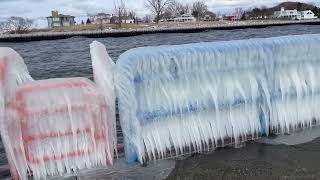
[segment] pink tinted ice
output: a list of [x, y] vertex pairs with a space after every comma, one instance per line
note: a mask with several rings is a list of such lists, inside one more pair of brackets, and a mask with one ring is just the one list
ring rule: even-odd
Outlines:
[[[32, 174], [35, 179], [42, 179], [50, 176], [59, 175], [63, 175], [67, 173], [74, 173], [81, 169], [112, 165], [114, 149], [113, 144], [115, 141], [112, 132], [114, 132], [113, 127], [109, 125], [114, 123], [115, 119], [111, 113], [107, 100], [108, 93], [102, 92], [100, 86], [85, 78], [65, 78], [34, 81], [29, 74], [27, 68], [22, 59], [15, 51], [9, 48], [0, 48], [0, 101], [0, 121], [1, 135], [6, 151], [13, 179], [27, 179]], [[92, 54], [94, 60], [95, 54]]]

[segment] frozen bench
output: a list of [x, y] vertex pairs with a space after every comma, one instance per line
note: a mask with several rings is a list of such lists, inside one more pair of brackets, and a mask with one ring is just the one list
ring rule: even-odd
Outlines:
[[294, 36], [206, 43], [152, 47], [145, 47], [129, 50], [120, 56], [115, 67], [115, 80], [117, 95], [119, 102], [119, 112], [124, 138], [126, 156], [128, 163], [137, 160], [143, 162], [149, 159], [161, 158], [175, 154], [182, 154], [191, 150], [202, 151], [223, 144], [225, 139], [230, 139], [236, 144], [249, 138], [256, 138], [264, 134], [269, 135], [269, 129], [276, 132], [283, 133], [299, 127], [310, 127], [315, 119], [319, 119], [318, 104], [320, 85], [320, 75], [317, 70], [320, 66], [320, 35], [305, 35], [301, 36]]
[[[35, 179], [42, 179], [49, 176], [62, 175], [68, 173], [74, 173], [81, 169], [102, 166], [112, 165], [114, 150], [116, 142], [115, 129], [115, 114], [110, 112], [114, 111], [114, 97], [109, 101], [111, 96], [114, 96], [113, 91], [107, 91], [104, 84], [99, 81], [99, 75], [94, 74], [96, 83], [84, 78], [65, 78], [34, 81], [29, 74], [27, 68], [22, 59], [15, 51], [9, 48], [0, 48], [1, 111], [1, 137], [4, 144], [10, 167], [10, 169], [13, 179], [28, 179], [28, 176], [32, 174]], [[105, 65], [98, 62], [105, 62], [105, 56], [101, 56], [99, 52], [105, 52], [93, 44], [91, 48], [92, 59], [94, 64]]]

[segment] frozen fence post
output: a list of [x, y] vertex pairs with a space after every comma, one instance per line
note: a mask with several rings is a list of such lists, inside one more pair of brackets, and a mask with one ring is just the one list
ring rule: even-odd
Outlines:
[[[15, 53], [15, 57], [8, 55], [8, 52], [15, 52], [9, 49], [4, 50], [0, 48], [0, 61], [1, 79], [5, 79], [4, 83], [4, 101], [4, 106], [2, 114], [3, 118], [1, 124], [1, 135], [4, 143], [11, 168], [12, 176], [16, 179], [27, 179], [30, 172], [35, 179], [42, 179], [48, 176], [61, 175], [68, 173], [75, 173], [81, 169], [102, 166], [112, 165], [113, 161], [113, 149], [110, 148], [109, 133], [114, 131], [107, 122], [114, 118], [112, 114], [108, 114], [108, 104], [105, 97], [101, 92], [97, 85], [88, 79], [84, 78], [65, 78], [34, 81], [31, 78], [21, 58]], [[15, 79], [17, 84], [12, 84], [12, 79]]]
[[117, 142], [116, 121], [115, 117], [116, 113], [115, 108], [115, 95], [113, 71], [114, 67], [114, 63], [108, 54], [104, 45], [96, 41], [94, 41], [90, 46], [90, 50], [92, 61], [93, 72], [94, 80], [97, 85], [102, 92], [108, 103], [108, 107], [107, 111], [110, 116], [111, 120], [108, 120], [109, 126], [113, 128], [109, 135], [110, 139], [110, 141], [109, 139], [111, 149], [113, 149], [117, 156]]

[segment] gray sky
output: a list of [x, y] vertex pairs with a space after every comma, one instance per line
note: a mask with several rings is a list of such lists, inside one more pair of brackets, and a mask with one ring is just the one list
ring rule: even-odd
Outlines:
[[[50, 15], [51, 10], [59, 10], [59, 13], [67, 14], [76, 16], [78, 23], [82, 19], [86, 18], [88, 13], [92, 13], [103, 12], [112, 13], [113, 5], [113, 0], [0, 0], [0, 20], [12, 16], [21, 16], [30, 18], [34, 19], [38, 27], [46, 27], [46, 22], [45, 17]], [[210, 10], [217, 12], [232, 12], [233, 9], [237, 7], [260, 7], [263, 5], [271, 6], [281, 2], [287, 1], [285, 0], [205, 0]], [[134, 10], [140, 16], [151, 13], [145, 9], [145, 0], [123, 0], [126, 4], [128, 8]], [[320, 0], [299, 0], [302, 2], [312, 3], [320, 6]], [[184, 3], [191, 3], [196, 0], [177, 0]]]

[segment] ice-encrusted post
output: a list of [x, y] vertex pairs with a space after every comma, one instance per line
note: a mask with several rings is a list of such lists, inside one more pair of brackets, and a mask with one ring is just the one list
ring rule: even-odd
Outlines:
[[114, 79], [113, 75], [114, 63], [111, 58], [108, 54], [104, 45], [97, 41], [93, 41], [90, 45], [90, 53], [91, 53], [93, 73], [94, 81], [102, 92], [106, 100], [108, 108], [108, 124], [111, 130], [109, 134], [110, 149], [113, 149], [117, 157], [117, 139], [116, 124], [115, 97]]
[[6, 101], [12, 97], [15, 89], [20, 85], [29, 82], [33, 81], [21, 56], [11, 48], [4, 47], [0, 47], [0, 120], [1, 138], [4, 145], [10, 167], [10, 171], [13, 179], [26, 179], [30, 171], [27, 167], [28, 167], [24, 153], [22, 145], [21, 133], [19, 132], [20, 126], [17, 126], [18, 119], [12, 119], [7, 117], [8, 112], [6, 110]]

